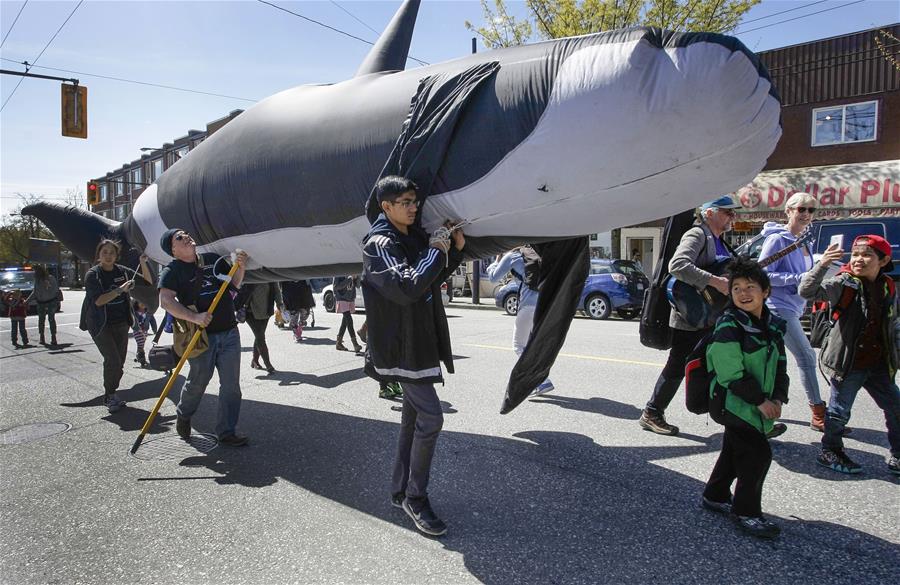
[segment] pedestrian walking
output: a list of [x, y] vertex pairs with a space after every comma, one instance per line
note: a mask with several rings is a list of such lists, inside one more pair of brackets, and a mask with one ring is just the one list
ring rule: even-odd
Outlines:
[[[270, 355], [266, 339], [266, 331], [268, 323], [275, 311], [275, 307], [280, 308], [284, 306], [281, 288], [277, 282], [260, 284], [244, 285], [250, 288], [249, 297], [246, 303], [246, 321], [254, 336], [253, 352], [251, 362], [251, 369], [266, 369], [269, 374], [274, 373], [275, 369], [270, 360]], [[264, 367], [258, 362], [262, 358]]]
[[[699, 223], [684, 233], [678, 246], [669, 263], [669, 271], [672, 277], [701, 290], [711, 286], [725, 297], [729, 294], [727, 278], [710, 273], [707, 269], [724, 259], [731, 258], [734, 254], [721, 237], [732, 228], [736, 208], [741, 207], [728, 195], [706, 203], [701, 207]], [[672, 344], [666, 364], [655, 385], [650, 399], [643, 410], [639, 422], [642, 428], [662, 435], [674, 435], [678, 433], [678, 427], [667, 422], [665, 412], [675, 395], [684, 377], [685, 362], [688, 355], [711, 328], [697, 328], [675, 310], [670, 315], [670, 325], [673, 330]]]
[[[25, 325], [28, 302], [19, 289], [13, 289], [4, 295], [4, 301], [7, 311], [7, 316], [10, 320], [11, 334], [11, 340], [15, 349], [29, 346], [29, 342]], [[19, 336], [21, 336], [22, 344], [19, 344]]]
[[336, 342], [336, 349], [340, 351], [347, 351], [347, 349], [343, 344], [343, 337], [346, 331], [349, 335], [355, 352], [359, 354], [362, 350], [362, 346], [358, 343], [354, 327], [352, 315], [355, 310], [355, 302], [357, 285], [355, 277], [347, 276], [343, 277], [336, 277], [333, 281], [333, 290], [335, 297], [335, 312], [342, 315], [342, 320]]
[[843, 266], [835, 277], [825, 278], [832, 262], [839, 260], [844, 252], [837, 243], [830, 245], [817, 263], [801, 280], [799, 292], [805, 299], [824, 298], [828, 300], [833, 324], [821, 347], [818, 360], [819, 368], [830, 382], [830, 394], [821, 451], [817, 458], [819, 464], [841, 473], [854, 474], [861, 472], [861, 467], [848, 456], [844, 449], [843, 438], [859, 388], [864, 388], [884, 414], [890, 452], [886, 465], [890, 473], [900, 476], [900, 390], [894, 380], [898, 364], [898, 336], [900, 332], [898, 317], [898, 298], [894, 281], [886, 274], [893, 269], [891, 244], [880, 235], [860, 235], [853, 241], [849, 263]]
[[134, 316], [132, 328], [132, 335], [136, 343], [137, 350], [135, 359], [134, 361], [139, 363], [141, 367], [145, 367], [147, 363], [145, 351], [145, 343], [150, 327], [150, 315], [147, 306], [140, 302], [135, 300], [133, 303], [133, 312]]
[[[533, 326], [533, 320], [539, 294], [538, 290], [542, 260], [535, 250], [530, 246], [523, 246], [507, 253], [487, 267], [486, 274], [492, 283], [499, 283], [507, 274], [511, 274], [519, 282], [518, 293], [518, 306], [513, 328], [513, 349], [517, 356], [521, 356], [527, 345]], [[531, 397], [537, 397], [551, 391], [556, 387], [548, 377], [536, 388], [532, 392]]]
[[120, 243], [103, 238], [95, 249], [97, 262], [87, 273], [84, 280], [85, 294], [80, 317], [80, 328], [89, 332], [103, 359], [104, 404], [110, 413], [116, 412], [127, 404], [117, 396], [117, 392], [123, 373], [127, 352], [129, 330], [133, 324], [133, 317], [130, 293], [134, 286], [134, 281], [122, 266], [117, 264], [120, 254]]
[[[710, 415], [725, 427], [721, 451], [702, 496], [702, 505], [710, 510], [731, 516], [742, 531], [753, 536], [770, 539], [779, 536], [780, 528], [763, 516], [761, 506], [763, 485], [772, 460], [772, 453], [767, 437], [788, 398], [788, 380], [783, 338], [785, 329], [785, 322], [767, 308], [765, 301], [771, 291], [771, 284], [765, 271], [754, 261], [739, 259], [730, 264], [728, 277], [732, 304], [717, 321], [712, 339], [706, 350], [707, 368], [714, 376], [711, 394]], [[735, 486], [733, 497], [730, 490], [734, 482]]]
[[433, 456], [443, 421], [442, 408], [433, 384], [443, 380], [440, 362], [444, 363], [449, 373], [454, 371], [448, 324], [440, 296], [440, 285], [460, 263], [465, 240], [461, 229], [440, 228], [430, 238], [416, 221], [419, 204], [416, 184], [403, 177], [387, 176], [375, 185], [375, 194], [381, 211], [363, 242], [363, 295], [367, 309], [368, 339], [365, 357], [365, 372], [375, 380], [386, 383], [399, 382], [404, 390], [400, 430], [391, 489], [391, 504], [404, 510], [419, 530], [428, 535], [439, 536], [446, 532], [447, 526], [432, 509], [427, 492]]
[[43, 265], [38, 264], [34, 268], [35, 281], [33, 295], [37, 303], [39, 341], [40, 345], [46, 345], [45, 336], [45, 322], [49, 322], [49, 328], [51, 339], [51, 346], [57, 346], [57, 326], [55, 316], [60, 307], [61, 293], [57, 279], [47, 271]]
[[311, 286], [307, 280], [283, 282], [281, 285], [287, 323], [294, 336], [295, 342], [299, 342], [302, 338], [304, 328], [309, 324], [315, 326], [313, 311], [315, 304]]
[[[173, 317], [205, 328], [208, 338], [208, 346], [203, 352], [188, 359], [189, 371], [177, 405], [176, 432], [186, 441], [191, 435], [191, 420], [215, 371], [219, 377], [218, 415], [215, 430], [220, 444], [231, 447], [247, 445], [248, 437], [237, 433], [241, 403], [240, 374], [241, 345], [232, 297], [224, 293], [212, 314], [207, 311], [220, 287], [215, 266], [222, 258], [210, 253], [198, 255], [193, 238], [183, 229], [169, 229], [163, 235], [160, 242], [162, 250], [174, 258], [161, 272], [159, 281], [160, 305]], [[232, 290], [239, 289], [243, 279], [247, 254], [239, 250], [234, 257], [238, 267], [229, 284]]]

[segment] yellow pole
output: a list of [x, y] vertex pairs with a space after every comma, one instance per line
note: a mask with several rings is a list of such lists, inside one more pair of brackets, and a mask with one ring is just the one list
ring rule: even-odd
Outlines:
[[[135, 441], [131, 449], [131, 454], [135, 454], [149, 430], [153, 422], [179, 374], [183, 366], [199, 340], [203, 328], [198, 328], [181, 357], [178, 363], [169, 378], [160, 396], [148, 417], [139, 435]], [[206, 312], [213, 313], [218, 303], [225, 292], [234, 274], [237, 271], [238, 265], [236, 261], [229, 271], [227, 279], [223, 282], [209, 307]]]

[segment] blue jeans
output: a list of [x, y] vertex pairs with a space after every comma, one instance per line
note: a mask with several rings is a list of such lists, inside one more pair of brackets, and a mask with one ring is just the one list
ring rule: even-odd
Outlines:
[[189, 370], [187, 380], [182, 390], [177, 409], [178, 415], [183, 418], [191, 418], [196, 411], [215, 370], [219, 375], [218, 419], [215, 431], [219, 438], [235, 434], [240, 412], [242, 394], [239, 381], [240, 371], [241, 343], [237, 327], [227, 331], [208, 334], [209, 348], [199, 356], [188, 360]]
[[813, 405], [822, 404], [816, 368], [816, 355], [808, 340], [797, 315], [784, 309], [773, 312], [786, 321], [787, 325], [784, 341], [785, 347], [794, 357], [800, 372], [800, 380], [807, 396], [809, 404]]
[[900, 390], [884, 366], [874, 370], [852, 370], [841, 383], [832, 380], [831, 393], [822, 444], [824, 448], [834, 451], [841, 451], [843, 447], [842, 437], [844, 429], [850, 418], [851, 410], [860, 387], [865, 388], [876, 404], [884, 413], [891, 453], [894, 456], [900, 457]]

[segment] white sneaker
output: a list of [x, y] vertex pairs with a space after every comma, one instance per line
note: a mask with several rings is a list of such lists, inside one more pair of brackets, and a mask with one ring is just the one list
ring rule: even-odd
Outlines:
[[546, 380], [538, 386], [531, 394], [531, 397], [536, 397], [541, 396], [554, 390], [555, 388], [554, 384], [550, 380]]

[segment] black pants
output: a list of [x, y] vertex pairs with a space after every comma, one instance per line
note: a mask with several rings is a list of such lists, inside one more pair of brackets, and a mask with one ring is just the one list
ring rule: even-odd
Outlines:
[[684, 370], [687, 358], [698, 342], [711, 330], [687, 331], [674, 329], [672, 343], [666, 364], [656, 383], [650, 401], [646, 404], [646, 408], [659, 414], [663, 414], [675, 395], [684, 378]]
[[25, 323], [25, 319], [10, 319], [11, 331], [11, 340], [13, 345], [18, 345], [18, 338], [20, 334], [23, 345], [28, 345], [28, 338]]
[[269, 321], [268, 317], [261, 319], [257, 319], [248, 314], [246, 320], [246, 322], [251, 329], [254, 336], [253, 355], [253, 361], [256, 362], [261, 356], [266, 367], [271, 368], [270, 358], [265, 336], [265, 332]]
[[58, 301], [53, 300], [48, 302], [38, 302], [37, 306], [39, 334], [42, 341], [44, 340], [45, 321], [49, 321], [49, 327], [51, 339], [56, 339], [57, 327], [55, 318], [55, 314], [58, 308]]
[[127, 322], [106, 324], [97, 336], [93, 340], [104, 359], [103, 366], [103, 381], [106, 396], [116, 392], [123, 374], [123, 367], [126, 359], [127, 353], [129, 326]]
[[750, 427], [736, 427], [726, 426], [720, 455], [705, 488], [704, 495], [707, 499], [717, 502], [727, 502], [730, 497], [730, 485], [737, 480], [732, 501], [732, 513], [742, 516], [758, 517], [762, 515], [761, 508], [761, 501], [763, 484], [771, 463], [772, 455], [768, 440], [763, 433]]
[[404, 391], [399, 440], [392, 480], [392, 494], [405, 493], [407, 498], [413, 501], [421, 501], [426, 498], [431, 466], [438, 436], [442, 428], [443, 418], [442, 408], [433, 384], [417, 384], [402, 382], [401, 386]]
[[343, 338], [345, 331], [348, 331], [354, 346], [358, 345], [352, 317], [352, 313], [348, 311], [343, 313], [341, 325], [339, 330], [338, 339], [339, 341]]

